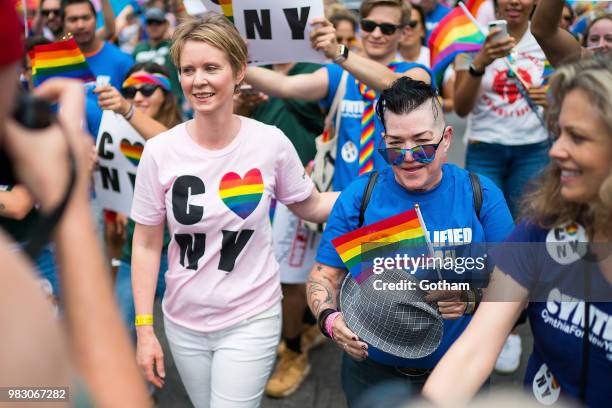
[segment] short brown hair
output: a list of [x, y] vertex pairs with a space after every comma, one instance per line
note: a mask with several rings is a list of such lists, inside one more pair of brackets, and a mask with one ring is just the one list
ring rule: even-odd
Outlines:
[[411, 16], [411, 4], [402, 0], [364, 0], [361, 5], [359, 11], [360, 19], [366, 19], [375, 7], [379, 6], [398, 7], [401, 11], [401, 15], [400, 24], [403, 26], [407, 25], [410, 20]]
[[246, 44], [233, 24], [226, 17], [214, 12], [207, 12], [199, 18], [190, 18], [181, 23], [174, 32], [173, 37], [173, 42], [170, 52], [172, 60], [180, 73], [181, 69], [180, 64], [180, 57], [186, 41], [198, 41], [206, 43], [225, 52], [232, 68], [234, 75], [236, 75], [244, 68], [247, 63], [247, 49]]

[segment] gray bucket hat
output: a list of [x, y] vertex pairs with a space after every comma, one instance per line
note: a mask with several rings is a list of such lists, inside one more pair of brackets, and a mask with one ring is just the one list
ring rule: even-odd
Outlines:
[[[360, 285], [356, 283], [351, 274], [347, 274], [340, 291], [340, 308], [348, 327], [364, 341], [376, 348], [384, 352], [400, 358], [415, 359], [428, 356], [437, 349], [441, 341], [443, 333], [443, 319], [435, 307], [424, 301], [425, 292], [418, 287], [418, 279], [406, 272], [399, 270], [388, 270], [380, 275], [373, 275]], [[383, 283], [401, 284], [407, 282], [415, 282], [413, 289], [395, 290], [377, 290], [374, 284], [375, 280], [380, 280], [376, 287], [380, 288]]]

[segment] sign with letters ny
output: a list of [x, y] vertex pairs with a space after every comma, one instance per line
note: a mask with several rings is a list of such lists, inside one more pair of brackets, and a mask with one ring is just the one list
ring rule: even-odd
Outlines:
[[144, 148], [145, 140], [122, 116], [106, 109], [102, 116], [97, 139], [97, 151], [99, 170], [94, 172], [94, 187], [97, 199], [103, 208], [130, 215], [137, 167]]
[[292, 62], [311, 62], [322, 63], [325, 59], [324, 53], [312, 49], [309, 35], [312, 30], [310, 23], [314, 18], [324, 16], [323, 0], [201, 0], [206, 10], [222, 13], [232, 21], [240, 33], [247, 41], [249, 53], [249, 64], [258, 65]]

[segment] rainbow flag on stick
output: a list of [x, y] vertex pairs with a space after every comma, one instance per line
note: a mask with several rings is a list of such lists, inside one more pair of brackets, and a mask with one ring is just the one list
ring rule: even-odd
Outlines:
[[29, 55], [31, 60], [33, 81], [35, 86], [37, 86], [46, 80], [52, 77], [65, 77], [81, 79], [85, 82], [91, 82], [95, 81], [95, 77], [88, 65], [84, 56], [78, 47], [73, 37], [68, 39], [48, 44], [35, 46]]
[[229, 20], [233, 23], [234, 22], [232, 0], [202, 0], [205, 8], [210, 11], [214, 11], [223, 14]]
[[416, 208], [367, 226], [362, 227], [332, 240], [334, 247], [356, 282], [360, 284], [368, 279], [373, 273], [372, 262], [375, 257], [394, 257], [397, 253], [405, 254], [409, 252], [417, 256], [430, 253], [430, 249], [426, 234], [426, 230]]
[[[465, 52], [475, 52], [479, 50], [484, 42], [485, 36], [477, 25], [466, 14], [460, 6], [456, 6], [453, 10], [442, 19], [431, 34], [428, 43], [430, 50], [431, 66], [437, 83], [440, 87], [442, 83], [444, 72], [449, 65], [453, 62], [457, 54]], [[478, 11], [485, 0], [468, 0], [465, 6], [473, 16], [477, 15]]]

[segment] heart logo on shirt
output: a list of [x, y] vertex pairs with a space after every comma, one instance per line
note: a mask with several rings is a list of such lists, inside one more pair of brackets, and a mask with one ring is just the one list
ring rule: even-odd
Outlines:
[[248, 171], [242, 179], [236, 172], [229, 172], [222, 177], [219, 188], [219, 193], [220, 197], [227, 207], [244, 220], [255, 210], [259, 203], [263, 194], [264, 186], [262, 176], [259, 169], [255, 168]]
[[138, 166], [144, 147], [142, 143], [138, 142], [132, 143], [126, 139], [122, 139], [120, 143], [120, 151], [130, 162], [136, 166]]

